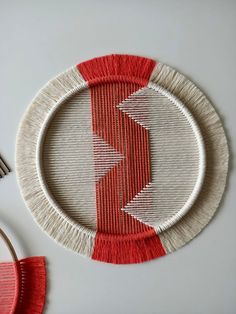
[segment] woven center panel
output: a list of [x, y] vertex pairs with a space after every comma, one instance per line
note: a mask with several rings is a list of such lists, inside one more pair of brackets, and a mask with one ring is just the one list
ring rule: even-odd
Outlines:
[[112, 82], [95, 85], [78, 93], [65, 102], [54, 115], [46, 132], [42, 154], [44, 176], [49, 190], [55, 200], [64, 212], [80, 224], [92, 230], [96, 230], [103, 233], [118, 234], [128, 234], [141, 233], [152, 229], [156, 230], [179, 212], [189, 200], [196, 184], [199, 173], [199, 149], [195, 135], [189, 121], [179, 108], [166, 96], [149, 87], [142, 87], [137, 84]]

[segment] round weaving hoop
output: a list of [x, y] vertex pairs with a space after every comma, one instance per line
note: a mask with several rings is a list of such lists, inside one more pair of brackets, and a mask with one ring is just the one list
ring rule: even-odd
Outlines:
[[[122, 55], [114, 55], [95, 59], [82, 63], [53, 79], [39, 92], [26, 113], [20, 127], [17, 139], [16, 163], [18, 180], [24, 200], [41, 227], [58, 242], [75, 251], [97, 260], [114, 263], [137, 263], [164, 255], [183, 245], [196, 235], [209, 221], [217, 207], [224, 189], [227, 171], [228, 159], [228, 153], [227, 142], [219, 118], [205, 97], [192, 83], [169, 67], [145, 58]], [[175, 208], [168, 209], [169, 194], [163, 194], [164, 205], [160, 217], [153, 211], [160, 202], [157, 196], [155, 185], [146, 184], [142, 183], [144, 188], [124, 207], [120, 208], [121, 230], [124, 224], [128, 224], [124, 232], [118, 232], [118, 227], [104, 226], [101, 218], [104, 210], [97, 202], [97, 219], [101, 221], [95, 227], [91, 228], [75, 219], [66, 213], [58, 203], [51, 190], [50, 181], [45, 180], [47, 174], [53, 171], [46, 165], [46, 173], [44, 168], [45, 160], [45, 151], [52, 155], [54, 147], [48, 146], [44, 149], [44, 142], [52, 121], [65, 103], [76, 94], [82, 93], [86, 90], [92, 90], [90, 96], [90, 102], [94, 101], [91, 96], [99, 84], [107, 88], [114, 84], [129, 84], [134, 90], [120, 103], [116, 106], [124, 116], [142, 126], [143, 137], [152, 131], [153, 124], [152, 115], [147, 117], [146, 104], [152, 102], [167, 106], [163, 97], [169, 100], [181, 113], [177, 120], [173, 120], [167, 128], [170, 133], [176, 122], [182, 122], [183, 135], [191, 128], [193, 135], [186, 139], [181, 140], [187, 157], [182, 163], [189, 162], [184, 176], [176, 181], [174, 186], [177, 191], [186, 178], [189, 171], [190, 183], [189, 191], [184, 188], [173, 194], [174, 198], [182, 195], [182, 199], [177, 199]], [[108, 149], [100, 139], [94, 145], [96, 151], [98, 144], [106, 150], [104, 156], [111, 155], [113, 159], [109, 159], [109, 163], [114, 162], [122, 164], [122, 157], [118, 160], [117, 153]], [[209, 163], [209, 157], [213, 151], [215, 155], [220, 154], [221, 168]], [[215, 191], [206, 186], [207, 181], [220, 173], [222, 180], [214, 183]], [[97, 166], [100, 174], [106, 165], [99, 159], [95, 164], [95, 177]], [[185, 169], [180, 161], [182, 157], [180, 148], [176, 157], [179, 162], [178, 168]], [[209, 144], [208, 133], [215, 132], [213, 145]], [[102, 177], [96, 178], [96, 188], [104, 178], [103, 172]], [[143, 102], [145, 110], [140, 113], [138, 104]], [[150, 170], [145, 170], [144, 175], [151, 180]], [[152, 181], [155, 181], [155, 166], [152, 170]], [[165, 144], [164, 138], [154, 145]], [[156, 137], [151, 134], [150, 140], [152, 144]], [[51, 181], [55, 183], [59, 179], [55, 176]], [[165, 148], [167, 155], [172, 151]], [[170, 174], [170, 179], [175, 178], [174, 174]], [[142, 157], [144, 162], [150, 159]], [[211, 197], [217, 191], [217, 197]], [[106, 174], [112, 172], [110, 167]], [[191, 149], [196, 152], [192, 156]], [[123, 93], [122, 88], [117, 93]], [[138, 176], [142, 173], [139, 169]], [[132, 217], [127, 220], [127, 215]], [[163, 129], [161, 125], [159, 131]], [[188, 170], [190, 166], [193, 170]]]
[[[199, 148], [199, 174], [196, 183], [192, 192], [187, 201], [181, 209], [173, 216], [166, 222], [161, 225], [157, 228], [159, 232], [168, 228], [177, 222], [189, 210], [196, 199], [199, 193], [203, 183], [205, 171], [205, 152], [203, 140], [198, 126], [197, 125], [191, 114], [188, 110], [179, 100], [164, 89], [155, 84], [151, 83], [147, 86], [150, 88], [161, 93], [170, 99], [170, 100], [181, 112], [185, 116], [194, 132]], [[79, 92], [88, 87], [83, 84], [62, 97], [57, 103], [57, 104], [50, 112], [42, 125], [38, 139], [36, 151], [36, 163], [37, 171], [42, 190], [51, 204], [51, 206], [57, 210], [60, 215], [69, 223], [76, 228], [84, 228], [85, 232], [91, 233], [91, 230], [85, 228], [78, 223], [75, 223], [59, 206], [49, 191], [43, 175], [42, 164], [42, 152], [43, 140], [45, 136], [46, 131], [49, 125], [51, 120], [55, 113], [64, 102], [74, 94]]]

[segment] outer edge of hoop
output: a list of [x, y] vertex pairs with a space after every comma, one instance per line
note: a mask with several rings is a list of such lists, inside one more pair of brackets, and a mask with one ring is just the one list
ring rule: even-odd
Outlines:
[[192, 114], [182, 102], [176, 97], [169, 92], [164, 88], [150, 81], [148, 84], [148, 87], [160, 93], [168, 98], [181, 112], [184, 115], [193, 131], [196, 139], [199, 150], [199, 174], [193, 190], [187, 201], [183, 207], [172, 217], [161, 225], [156, 228], [157, 233], [160, 233], [165, 230], [169, 228], [173, 225], [179, 220], [190, 210], [192, 206], [199, 194], [203, 184], [205, 175], [206, 161], [206, 157], [204, 143], [202, 135], [199, 127]]

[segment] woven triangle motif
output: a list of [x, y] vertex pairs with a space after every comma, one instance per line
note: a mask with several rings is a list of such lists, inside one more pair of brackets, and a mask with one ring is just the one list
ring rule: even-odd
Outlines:
[[146, 93], [148, 97], [149, 96], [148, 94], [149, 90], [147, 89], [141, 89], [135, 93], [131, 95], [125, 100], [117, 106], [121, 111], [125, 113], [137, 123], [146, 129], [150, 129], [150, 105], [148, 101], [144, 102], [143, 97]]
[[115, 150], [112, 146], [107, 143], [101, 138], [98, 135], [94, 134], [93, 137], [94, 160], [95, 165], [94, 169], [95, 173], [95, 178], [96, 182], [100, 180], [103, 177], [117, 164], [125, 157]]
[[[151, 113], [150, 96], [150, 90], [147, 88], [142, 88], [132, 94], [126, 99], [116, 106], [117, 108], [127, 115], [131, 119], [141, 127], [147, 130], [150, 138], [151, 117], [152, 111]], [[153, 200], [152, 196], [155, 192], [155, 187], [151, 181], [151, 175], [150, 177], [150, 181], [134, 196], [132, 200], [123, 206], [122, 210], [126, 212], [139, 221], [146, 224], [150, 226], [154, 226], [157, 213]], [[151, 146], [147, 147], [148, 151]], [[141, 140], [143, 141], [143, 137]]]

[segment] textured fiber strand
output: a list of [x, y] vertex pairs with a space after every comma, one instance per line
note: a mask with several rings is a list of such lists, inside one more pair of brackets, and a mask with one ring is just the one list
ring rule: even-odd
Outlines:
[[142, 57], [130, 55], [120, 55], [116, 54], [114, 55], [104, 56], [92, 59], [81, 63], [77, 65], [78, 68], [84, 79], [90, 83], [90, 84], [94, 81], [101, 81], [102, 78], [115, 76], [114, 77], [126, 78], [138, 78], [143, 81], [143, 85], [146, 85], [155, 66], [156, 62], [150, 59]]
[[88, 89], [85, 89], [73, 97], [67, 100], [55, 114], [50, 123], [45, 138], [42, 155], [44, 172], [48, 188], [57, 202], [70, 218], [92, 230], [96, 230], [96, 208], [95, 197], [94, 174], [93, 145], [94, 140], [91, 128], [91, 120], [90, 97]]
[[[118, 163], [103, 177], [96, 183], [97, 205], [97, 231], [102, 232], [116, 234], [127, 234], [141, 232], [148, 228], [127, 214], [121, 211], [122, 205], [130, 202], [139, 191], [151, 181], [150, 170], [145, 168], [150, 164], [147, 162], [148, 142], [144, 142], [148, 135], [137, 137], [138, 130], [143, 128], [133, 121], [119, 110], [116, 106], [131, 93], [138, 88], [136, 85], [124, 83], [106, 83], [108, 84], [93, 86], [91, 90], [92, 109], [93, 125], [96, 125], [93, 130], [95, 134], [104, 139], [104, 141], [125, 157]], [[122, 193], [128, 189], [126, 199]], [[123, 127], [126, 129], [127, 134], [122, 133]], [[139, 151], [135, 145], [140, 144]]]
[[[131, 95], [121, 103], [117, 107], [129, 116], [138, 125], [140, 131], [136, 130], [137, 138], [132, 138], [134, 149], [134, 158], [139, 169], [133, 169], [131, 174], [141, 168], [143, 171], [138, 171], [141, 176], [138, 180], [146, 179], [148, 169], [147, 165], [151, 162], [151, 166], [152, 179], [148, 175], [148, 180], [143, 182], [142, 190], [135, 194], [134, 198], [128, 202], [122, 210], [124, 210], [140, 221], [155, 228], [156, 232], [159, 233], [164, 229], [168, 228], [172, 222], [175, 223], [180, 216], [181, 211], [188, 210], [187, 201], [190, 203], [195, 194], [197, 198], [197, 189], [204, 174], [204, 150], [197, 140], [201, 142], [200, 131], [196, 124], [192, 125], [189, 121], [193, 122], [189, 112], [182, 113], [180, 104], [172, 99], [168, 99], [162, 90], [154, 90], [154, 87], [148, 86], [140, 89]], [[146, 142], [144, 133], [147, 133], [150, 149], [146, 147], [141, 148], [140, 143]], [[150, 152], [151, 157], [146, 158], [143, 153]]]
[[212, 105], [200, 89], [183, 75], [172, 68], [162, 63], [158, 63], [151, 76], [150, 81], [161, 86], [170, 92], [183, 102], [193, 115], [197, 122], [201, 130], [205, 144], [206, 156], [206, 171], [204, 183], [198, 198], [188, 213], [179, 221], [173, 226], [160, 234], [160, 238], [168, 253], [174, 251], [190, 241], [210, 222], [218, 207], [225, 189], [228, 170], [229, 151], [226, 136], [219, 117]]
[[166, 255], [165, 249], [164, 248], [155, 232], [152, 230], [148, 230], [150, 231], [144, 232], [141, 236], [131, 237], [114, 236], [112, 235], [110, 236], [102, 234], [98, 234], [95, 239], [95, 249], [92, 257], [93, 259], [109, 263], [120, 264], [141, 263], [159, 257]]
[[46, 295], [46, 276], [45, 261], [44, 257], [31, 257], [22, 259], [15, 262], [4, 263], [0, 263], [0, 314], [39, 314], [43, 313]]
[[17, 275], [17, 267], [15, 263], [13, 262], [6, 262], [4, 263], [0, 263], [0, 314], [13, 314], [15, 311], [18, 298], [19, 289], [17, 279], [16, 281]]
[[65, 95], [70, 95], [75, 89], [83, 87], [87, 84], [75, 66], [55, 78], [46, 84], [39, 92], [33, 100], [30, 108], [26, 111], [25, 116], [20, 126], [17, 137], [16, 154], [16, 165], [17, 177], [21, 188], [21, 192], [26, 201], [28, 207], [32, 212], [35, 219], [39, 224], [56, 242], [60, 243], [76, 252], [83, 254], [81, 255], [91, 256], [94, 244], [94, 233], [90, 229], [86, 229], [83, 225], [76, 224], [68, 217], [63, 216], [52, 204], [42, 189], [39, 179], [39, 174], [35, 157], [37, 153], [37, 146], [40, 130], [45, 120], [50, 112], [57, 107], [59, 101], [63, 101]]
[[45, 307], [46, 289], [46, 280], [45, 257], [30, 257], [28, 258], [22, 259], [17, 262], [20, 274], [20, 287], [19, 300], [18, 300], [16, 313], [23, 314], [39, 314], [43, 313], [44, 305]]

